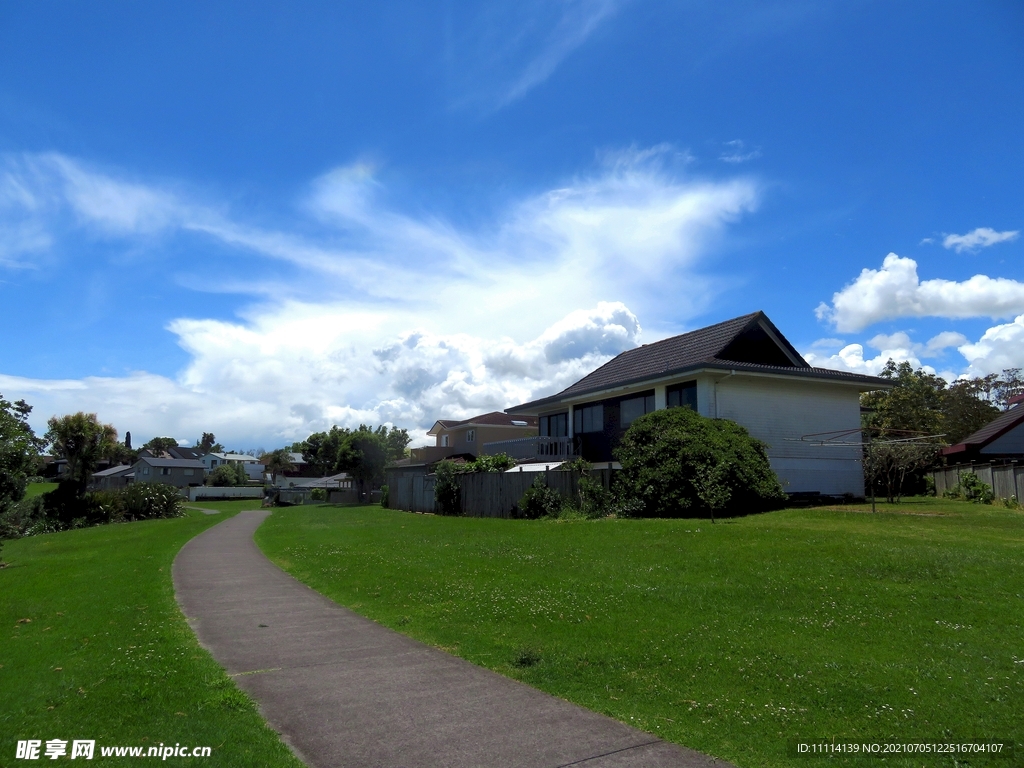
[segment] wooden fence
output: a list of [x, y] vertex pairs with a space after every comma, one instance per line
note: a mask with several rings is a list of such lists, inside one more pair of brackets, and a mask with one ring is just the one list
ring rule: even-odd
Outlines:
[[936, 494], [941, 497], [945, 491], [951, 489], [959, 483], [962, 474], [973, 473], [983, 482], [991, 487], [996, 498], [1006, 499], [1015, 496], [1019, 501], [1024, 495], [1024, 467], [1017, 464], [986, 464], [959, 465], [946, 467], [932, 471], [931, 475], [935, 483]]
[[[552, 470], [542, 472], [476, 473], [456, 475], [460, 487], [461, 511], [462, 516], [477, 517], [509, 518], [525, 492], [536, 479], [541, 478], [547, 486], [554, 489], [567, 498], [573, 498], [578, 493], [578, 475], [573, 472]], [[388, 504], [389, 508], [417, 512], [434, 512], [434, 475], [409, 475], [390, 477]], [[615, 469], [596, 469], [591, 471], [591, 476], [606, 488], [610, 486]]]

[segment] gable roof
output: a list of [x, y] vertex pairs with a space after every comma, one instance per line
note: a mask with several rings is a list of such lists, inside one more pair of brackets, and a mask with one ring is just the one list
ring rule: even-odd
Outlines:
[[183, 447], [172, 447], [168, 452], [171, 458], [182, 459], [200, 459], [204, 453], [197, 448]]
[[118, 465], [113, 467], [92, 473], [92, 477], [111, 477], [120, 475], [126, 473], [132, 472], [134, 468], [133, 465]]
[[147, 457], [140, 457], [138, 461], [147, 463], [151, 466], [156, 467], [188, 468], [197, 469], [205, 469], [203, 464], [197, 460], [175, 459], [167, 459]]
[[[468, 426], [496, 426], [537, 427], [538, 423], [537, 417], [529, 416], [510, 415], [503, 412], [491, 412], [460, 421], [450, 420], [438, 420], [427, 434], [436, 435], [439, 431]], [[524, 424], [517, 424], [513, 422], [527, 422]]]
[[697, 330], [625, 351], [558, 394], [508, 409], [512, 413], [525, 408], [558, 401], [562, 399], [705, 368], [772, 373], [816, 379], [826, 379], [865, 385], [871, 388], [890, 388], [893, 382], [880, 378], [810, 366], [763, 312], [759, 311]]
[[989, 423], [964, 439], [961, 443], [943, 448], [940, 452], [943, 455], [953, 455], [979, 449], [994, 441], [1011, 430], [1024, 423], [1024, 405], [1015, 405], [1008, 410], [1002, 413]]

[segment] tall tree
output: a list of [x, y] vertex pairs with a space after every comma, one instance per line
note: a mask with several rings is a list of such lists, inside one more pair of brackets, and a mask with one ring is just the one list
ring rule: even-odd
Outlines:
[[195, 447], [201, 451], [204, 455], [213, 452], [224, 452], [224, 447], [216, 441], [215, 435], [212, 433], [203, 432], [201, 439], [196, 442]]
[[154, 437], [142, 446], [143, 449], [148, 450], [154, 454], [159, 455], [168, 451], [172, 448], [178, 447], [178, 442], [175, 438], [169, 437]]
[[867, 409], [864, 419], [865, 426], [874, 427], [881, 430], [913, 432], [928, 435], [940, 434], [943, 426], [943, 409], [946, 384], [944, 379], [920, 369], [916, 370], [907, 362], [896, 363], [890, 359], [881, 373], [880, 377], [892, 380], [895, 385], [890, 390], [865, 393], [861, 398], [861, 405]]
[[989, 399], [992, 392], [995, 375], [983, 378], [955, 380], [944, 392], [942, 405], [943, 417], [942, 429], [945, 434], [945, 441], [950, 444], [955, 444], [987, 424], [999, 414], [999, 410]]
[[261, 459], [267, 471], [271, 473], [273, 486], [277, 484], [277, 475], [285, 473], [294, 470], [294, 465], [290, 456], [290, 451], [286, 448], [282, 448], [262, 455]]
[[389, 461], [388, 431], [386, 427], [379, 427], [375, 430], [365, 425], [360, 425], [358, 429], [346, 434], [339, 453], [337, 469], [348, 472], [358, 484], [361, 496], [384, 482], [384, 469]]
[[28, 476], [35, 470], [39, 452], [45, 445], [44, 441], [36, 437], [27, 420], [32, 408], [23, 400], [12, 402], [5, 400], [0, 394], [0, 513], [10, 504], [19, 501], [24, 497]]
[[48, 430], [44, 436], [45, 441], [52, 446], [52, 450], [67, 461], [68, 479], [78, 484], [82, 490], [100, 460], [109, 456], [117, 442], [117, 431], [113, 426], [100, 423], [96, 415], [79, 412], [59, 417], [51, 417], [48, 421]]

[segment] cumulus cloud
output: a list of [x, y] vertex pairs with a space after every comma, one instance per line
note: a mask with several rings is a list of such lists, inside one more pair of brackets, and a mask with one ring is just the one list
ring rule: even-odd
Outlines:
[[976, 275], [963, 282], [936, 279], [920, 281], [917, 271], [917, 262], [891, 253], [884, 260], [880, 270], [864, 269], [855, 280], [833, 295], [831, 305], [821, 302], [816, 311], [817, 318], [832, 323], [839, 332], [855, 332], [875, 323], [902, 317], [922, 317], [931, 316], [949, 318], [987, 317], [994, 319], [1008, 318], [1024, 310], [1024, 283], [1008, 279]]
[[[248, 324], [207, 320], [175, 320], [170, 326], [192, 360], [176, 379], [140, 372], [124, 377], [89, 377], [79, 380], [38, 380], [0, 375], [0, 392], [26, 397], [35, 407], [40, 426], [47, 414], [81, 410], [98, 412], [101, 418], [140, 437], [158, 435], [196, 435], [212, 430], [229, 441], [287, 443], [334, 424], [353, 427], [361, 423], [392, 423], [422, 431], [439, 418], [459, 419], [498, 409], [564, 388], [614, 355], [638, 344], [641, 328], [635, 315], [621, 303], [602, 303], [591, 309], [573, 311], [533, 339], [519, 344], [511, 338], [488, 338], [465, 333], [448, 335], [417, 331], [388, 339], [376, 347], [375, 319], [361, 318], [338, 305], [329, 316], [323, 307], [287, 307], [276, 314], [264, 314]], [[315, 327], [330, 319], [326, 333]]]
[[977, 342], [964, 344], [958, 348], [969, 363], [969, 376], [983, 376], [992, 373], [998, 373], [1007, 368], [1024, 368], [1024, 315], [1020, 315], [1009, 323], [998, 325], [988, 329]]
[[[89, 409], [134, 434], [196, 435], [211, 429], [236, 444], [286, 442], [330, 425], [385, 421], [423, 430], [440, 417], [458, 418], [505, 407], [559, 390], [617, 353], [638, 344], [641, 324], [629, 307], [679, 323], [703, 310], [715, 295], [711, 281], [700, 272], [702, 259], [727, 225], [758, 206], [759, 190], [750, 180], [699, 181], [668, 171], [662, 161], [671, 148], [625, 150], [593, 171], [552, 189], [512, 201], [479, 225], [457, 227], [433, 214], [411, 214], [394, 203], [369, 162], [361, 162], [329, 171], [312, 182], [288, 217], [276, 216], [277, 228], [255, 223], [224, 205], [204, 202], [174, 186], [142, 184], [59, 155], [7, 157], [0, 222], [27, 221], [51, 238], [74, 238], [87, 228], [94, 238], [129, 245], [144, 239], [147, 254], [156, 259], [163, 239], [187, 237], [203, 273], [202, 290], [250, 293], [254, 301], [234, 318], [169, 317], [167, 327], [190, 358], [178, 375], [137, 374], [61, 382], [0, 377], [0, 391], [28, 398], [40, 419], [59, 411]], [[246, 253], [248, 280], [237, 276], [237, 254]], [[258, 278], [270, 266], [282, 278]]]
[[989, 247], [998, 243], [1015, 240], [1019, 236], [1019, 231], [1006, 231], [1000, 232], [987, 227], [981, 227], [963, 235], [946, 234], [942, 242], [943, 246], [947, 249], [952, 249], [959, 253], [966, 251], [972, 252], [984, 247]]
[[[892, 334], [877, 334], [866, 342], [866, 346], [879, 352], [875, 356], [865, 355], [865, 345], [858, 343], [848, 344], [837, 339], [823, 339], [814, 343], [804, 357], [812, 366], [842, 370], [869, 375], [878, 375], [890, 359], [896, 362], [908, 362], [916, 368], [921, 367], [932, 373], [936, 372], [935, 368], [923, 363], [922, 359], [941, 357], [949, 348], [959, 348], [969, 341], [962, 333], [947, 331], [939, 333], [924, 343], [914, 342], [906, 331], [899, 331]], [[956, 374], [945, 372], [946, 378], [955, 378]], [[836, 352], [830, 354], [830, 350], [842, 347]]]

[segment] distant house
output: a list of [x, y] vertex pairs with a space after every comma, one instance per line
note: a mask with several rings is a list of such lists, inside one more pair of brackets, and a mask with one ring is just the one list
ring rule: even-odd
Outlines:
[[120, 465], [92, 473], [90, 486], [96, 490], [111, 490], [124, 487], [134, 480], [134, 467], [131, 465]]
[[260, 464], [259, 460], [253, 456], [247, 454], [221, 453], [208, 453], [202, 456], [199, 460], [202, 464], [207, 472], [215, 468], [224, 464]]
[[455, 456], [476, 457], [482, 453], [482, 447], [485, 443], [537, 436], [538, 422], [536, 416], [513, 416], [500, 412], [491, 412], [463, 420], [438, 420], [426, 434], [435, 438], [435, 445], [411, 450], [411, 463], [428, 463]]
[[[708, 417], [734, 420], [768, 445], [768, 458], [787, 492], [817, 492], [830, 495], [851, 494], [863, 497], [864, 485], [860, 441], [860, 392], [891, 388], [892, 382], [884, 379], [810, 366], [763, 312], [758, 312], [626, 351], [556, 395], [506, 409], [511, 418], [538, 418], [540, 432], [534, 447], [511, 443], [506, 447], [520, 451], [520, 458], [560, 458], [580, 455], [592, 463], [612, 462], [617, 444], [633, 420], [653, 410], [687, 406]], [[504, 450], [501, 442], [487, 447], [488, 454]], [[833, 446], [820, 445], [831, 437]]]
[[289, 452], [288, 455], [294, 469], [283, 473], [287, 477], [309, 477], [311, 471], [301, 452]]
[[172, 485], [178, 488], [203, 485], [205, 469], [203, 463], [197, 460], [141, 457], [133, 466], [134, 482], [157, 482]]
[[962, 464], [974, 461], [985, 462], [996, 460], [1024, 460], [1024, 394], [1011, 399], [1009, 409], [998, 416], [988, 424], [964, 439], [961, 443], [943, 448], [941, 453], [950, 464]]

